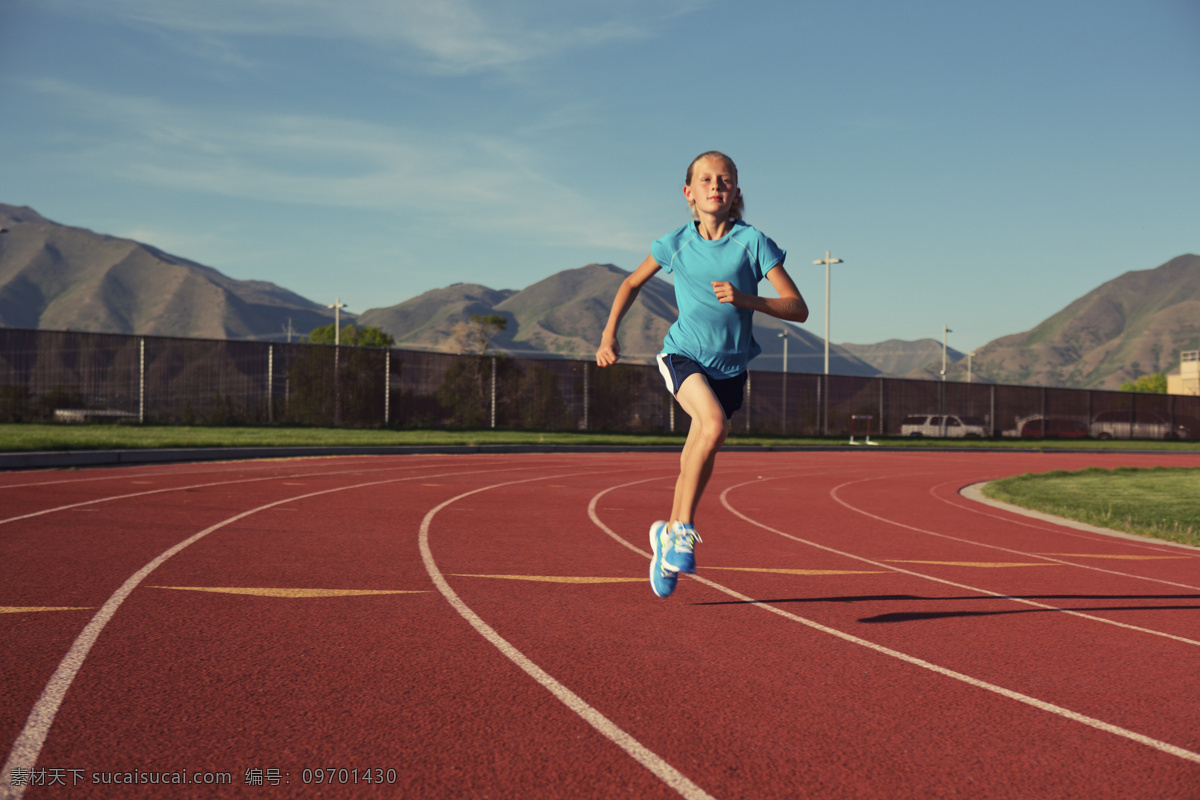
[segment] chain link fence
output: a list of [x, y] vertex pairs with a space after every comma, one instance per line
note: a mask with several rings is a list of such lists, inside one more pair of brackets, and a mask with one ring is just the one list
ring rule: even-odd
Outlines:
[[[666, 391], [656, 366], [624, 363], [603, 370], [586, 361], [449, 354], [396, 349], [155, 337], [0, 328], [0, 422], [119, 421], [155, 424], [220, 425], [283, 425], [633, 432], [686, 432], [689, 419]], [[745, 404], [732, 420], [733, 434], [801, 437], [862, 435], [899, 436], [935, 429], [941, 436], [982, 429], [993, 436], [1200, 439], [1200, 397], [1059, 388], [751, 371]]]

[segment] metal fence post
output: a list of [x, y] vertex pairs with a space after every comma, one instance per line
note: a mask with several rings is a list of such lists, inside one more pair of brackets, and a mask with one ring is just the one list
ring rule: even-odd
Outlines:
[[885, 390], [886, 382], [884, 378], [879, 377], [879, 424], [877, 428], [878, 435], [885, 435], [886, 429], [885, 404]]
[[990, 392], [990, 418], [989, 427], [994, 436], [998, 429], [996, 417], [996, 384], [992, 384]]
[[1044, 438], [1046, 434], [1046, 420], [1047, 412], [1048, 390], [1046, 387], [1042, 387], [1041, 396], [1041, 418], [1039, 427], [1041, 436]]
[[340, 427], [340, 346], [335, 343], [334, 357], [334, 372], [333, 376], [334, 404], [334, 427]]
[[273, 412], [273, 365], [274, 347], [272, 343], [268, 348], [267, 390], [266, 393], [268, 408], [268, 423], [274, 423]]
[[390, 350], [385, 350], [384, 399], [384, 425], [387, 426], [390, 421]]
[[582, 429], [585, 431], [589, 430], [589, 404], [590, 400], [589, 369], [589, 363], [585, 360], [583, 363], [583, 425]]
[[828, 375], [818, 376], [817, 385], [817, 409], [819, 417], [819, 428], [822, 435], [827, 435], [828, 431], [827, 422], [826, 391], [826, 384], [828, 379]]
[[144, 424], [145, 420], [145, 338], [139, 338], [139, 424]]
[[787, 422], [788, 418], [787, 409], [787, 390], [788, 376], [786, 370], [786, 362], [785, 360], [784, 371], [782, 374], [781, 423], [780, 435], [787, 435]]
[[494, 429], [496, 426], [496, 387], [497, 365], [497, 359], [492, 356], [491, 363], [491, 380], [490, 403], [490, 427]]
[[746, 409], [746, 431], [748, 435], [751, 431], [752, 382], [751, 380], [752, 374], [747, 370], [746, 395], [746, 401], [745, 405]]
[[944, 379], [939, 384], [938, 395], [940, 422], [940, 437], [944, 438], [946, 434], [946, 418], [945, 391], [946, 385]]

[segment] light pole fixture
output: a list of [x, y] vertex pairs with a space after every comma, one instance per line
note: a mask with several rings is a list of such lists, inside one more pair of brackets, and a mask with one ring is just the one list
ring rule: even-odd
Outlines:
[[339, 296], [333, 305], [326, 306], [335, 310], [335, 346], [340, 346], [340, 309], [346, 306], [341, 302]]
[[828, 249], [824, 259], [815, 260], [813, 264], [825, 264], [825, 334], [824, 357], [824, 371], [827, 376], [829, 373], [829, 353], [830, 331], [830, 265], [834, 263], [843, 263], [841, 258], [832, 258]]
[[947, 357], [947, 335], [949, 332], [953, 332], [945, 323], [943, 326], [943, 352], [941, 374], [941, 380], [945, 381], [946, 377]]
[[783, 361], [782, 372], [787, 375], [788, 369], [788, 332], [786, 329], [778, 334], [779, 338], [783, 339]]
[[972, 359], [975, 354], [974, 350], [968, 352], [968, 383], [972, 383]]

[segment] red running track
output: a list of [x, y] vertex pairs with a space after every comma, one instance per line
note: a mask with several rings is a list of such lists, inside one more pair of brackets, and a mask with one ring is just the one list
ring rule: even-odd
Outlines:
[[698, 519], [700, 573], [662, 601], [648, 587], [648, 526], [668, 508], [678, 457], [660, 454], [554, 454], [330, 458], [0, 475], [0, 557], [7, 573], [0, 595], [1, 742], [6, 754], [0, 797], [310, 797], [1063, 798], [1200, 798], [1200, 550], [1107, 536], [1019, 516], [968, 500], [958, 491], [969, 484], [1028, 471], [1160, 464], [1200, 466], [1200, 455], [860, 452], [721, 454]]

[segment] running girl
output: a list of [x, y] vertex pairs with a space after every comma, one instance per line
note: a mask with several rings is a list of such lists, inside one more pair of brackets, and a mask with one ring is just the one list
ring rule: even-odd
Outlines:
[[[729, 433], [729, 419], [742, 405], [749, 361], [762, 351], [752, 334], [752, 313], [757, 310], [778, 318], [804, 323], [809, 309], [783, 265], [786, 253], [768, 237], [741, 219], [744, 207], [735, 163], [721, 152], [709, 151], [695, 158], [687, 169], [683, 190], [694, 220], [652, 244], [650, 255], [624, 280], [617, 293], [595, 359], [602, 368], [616, 363], [621, 355], [617, 334], [622, 320], [642, 288], [660, 269], [673, 274], [679, 317], [669, 330], [657, 360], [667, 387], [691, 419], [669, 519], [657, 521], [649, 528], [654, 557], [650, 566], [650, 586], [660, 598], [673, 593], [680, 572], [696, 572], [694, 546], [701, 540], [694, 527], [695, 512], [714, 467], [715, 457]], [[756, 287], [765, 276], [780, 297], [760, 298]]]

